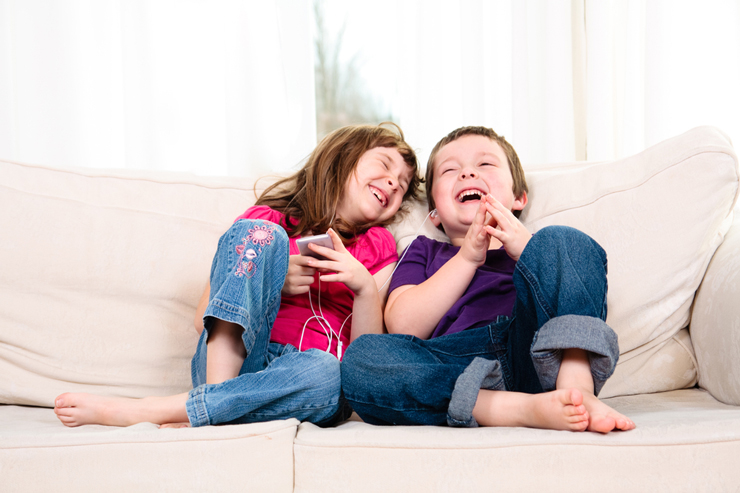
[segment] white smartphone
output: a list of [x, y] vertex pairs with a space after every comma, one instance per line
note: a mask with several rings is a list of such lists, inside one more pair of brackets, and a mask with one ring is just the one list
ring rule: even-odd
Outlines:
[[296, 240], [297, 245], [301, 254], [305, 256], [311, 256], [320, 260], [325, 260], [327, 258], [309, 249], [308, 244], [313, 243], [332, 249], [334, 249], [332, 241], [328, 234], [323, 234], [309, 237], [300, 238]]

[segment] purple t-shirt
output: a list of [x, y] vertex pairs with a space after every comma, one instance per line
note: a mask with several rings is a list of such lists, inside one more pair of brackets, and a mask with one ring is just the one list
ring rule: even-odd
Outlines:
[[[485, 264], [479, 267], [464, 294], [441, 319], [430, 338], [437, 337], [487, 325], [495, 321], [499, 315], [511, 316], [516, 298], [516, 293], [513, 281], [513, 274], [516, 263], [502, 248], [497, 250], [489, 250]], [[411, 243], [393, 275], [390, 285], [390, 291], [404, 285], [417, 285], [429, 278], [458, 252], [459, 248], [448, 243], [440, 242], [420, 235]]]

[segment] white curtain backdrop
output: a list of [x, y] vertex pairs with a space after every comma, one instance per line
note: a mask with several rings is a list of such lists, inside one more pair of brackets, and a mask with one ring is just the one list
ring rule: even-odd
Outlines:
[[163, 0], [0, 0], [0, 157], [32, 163], [63, 166], [120, 167], [173, 170], [220, 175], [242, 175], [287, 169], [296, 164], [315, 143], [315, 114], [313, 76], [311, 5], [309, 0], [282, 2]]
[[[625, 156], [698, 125], [716, 125], [740, 143], [740, 0], [385, 0], [349, 2], [323, 1], [327, 18], [340, 9], [347, 12], [344, 43], [351, 54], [361, 50], [367, 86], [379, 92], [424, 162], [434, 142], [460, 125], [489, 125], [511, 140], [525, 163], [610, 159]], [[312, 0], [64, 0], [0, 0], [0, 158], [56, 166], [128, 167], [172, 170], [221, 175], [256, 175], [293, 168], [315, 145]]]

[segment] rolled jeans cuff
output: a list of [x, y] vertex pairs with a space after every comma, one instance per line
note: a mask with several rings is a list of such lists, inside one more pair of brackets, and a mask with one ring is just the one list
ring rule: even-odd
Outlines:
[[195, 388], [190, 391], [186, 403], [186, 410], [191, 427], [197, 427], [209, 425], [210, 421], [205, 403], [205, 386], [202, 385]]
[[[209, 303], [204, 313], [203, 317], [204, 321], [211, 319], [217, 319], [236, 324], [242, 327], [245, 331], [243, 335], [245, 346], [250, 354], [251, 349], [254, 345], [256, 338], [254, 330], [251, 330], [251, 319], [249, 311], [243, 307], [231, 304], [214, 297]], [[210, 328], [210, 324], [204, 322], [206, 329]]]
[[496, 360], [488, 360], [477, 356], [457, 379], [453, 390], [448, 408], [447, 422], [450, 427], [476, 427], [479, 425], [472, 414], [480, 389], [495, 390], [505, 390], [505, 386], [500, 362]]
[[594, 387], [594, 394], [598, 395], [607, 379], [612, 375], [619, 357], [618, 339], [616, 333], [601, 319], [594, 317], [579, 315], [565, 315], [551, 319], [543, 325], [535, 336], [531, 349], [533, 363], [542, 387], [544, 391], [550, 391], [555, 389], [562, 358], [562, 350], [574, 348], [582, 349], [588, 352]]

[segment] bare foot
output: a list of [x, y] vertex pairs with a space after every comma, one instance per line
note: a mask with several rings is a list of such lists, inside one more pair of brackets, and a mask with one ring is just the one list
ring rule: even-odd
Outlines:
[[576, 389], [562, 389], [540, 394], [529, 394], [514, 392], [481, 390], [473, 412], [477, 422], [484, 426], [520, 426], [546, 429], [576, 431], [585, 431], [589, 423], [589, 415], [583, 403], [583, 397], [580, 391]]
[[588, 393], [584, 393], [583, 403], [590, 415], [588, 430], [596, 432], [605, 433], [615, 430], [620, 430], [625, 431], [634, 429], [636, 426], [634, 422], [628, 418], [601, 401], [595, 395]]
[[192, 425], [188, 422], [181, 422], [179, 423], [165, 423], [160, 425], [159, 427], [160, 429], [167, 428], [177, 429], [182, 428], [188, 428]]
[[128, 426], [142, 422], [151, 422], [156, 424], [182, 422], [188, 420], [185, 405], [187, 398], [187, 393], [166, 397], [150, 397], [139, 399], [100, 396], [86, 393], [65, 393], [56, 398], [54, 411], [61, 422], [66, 426], [73, 427], [88, 424], [97, 424], [115, 426]]

